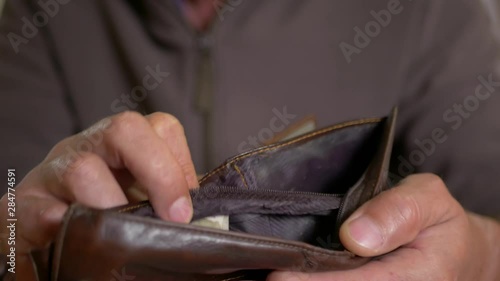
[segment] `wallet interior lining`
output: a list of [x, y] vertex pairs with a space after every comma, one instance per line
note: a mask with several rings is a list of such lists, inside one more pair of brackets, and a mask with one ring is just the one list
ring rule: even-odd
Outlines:
[[342, 195], [292, 191], [249, 189], [245, 189], [229, 186], [207, 186], [203, 188], [192, 190], [191, 194], [194, 210], [193, 220], [210, 216], [227, 215], [251, 214], [274, 215], [329, 215], [331, 211], [339, 208], [342, 199]]
[[[213, 186], [200, 189], [195, 189], [190, 191], [194, 211], [192, 220], [196, 220], [212, 216], [226, 216], [252, 214], [259, 215], [298, 216], [312, 215], [319, 216], [327, 216], [339, 208], [343, 197], [341, 194], [329, 194], [294, 191], [262, 190], [247, 190], [229, 186]], [[158, 218], [152, 207], [149, 203], [145, 203], [139, 208], [122, 209], [122, 212], [126, 212], [134, 215]]]
[[[229, 216], [229, 230], [232, 231], [304, 242], [324, 248], [336, 250], [341, 248], [338, 238], [336, 226], [337, 217], [343, 197], [358, 181], [366, 170], [379, 145], [383, 126], [374, 119], [369, 122], [358, 123], [351, 127], [342, 127], [319, 138], [301, 142], [310, 136], [302, 137], [271, 147], [254, 151], [234, 158], [224, 164], [200, 181], [201, 188], [191, 191], [194, 208], [194, 220], [215, 216]], [[151, 205], [147, 204], [125, 211], [140, 216], [156, 217]], [[233, 164], [237, 164], [240, 170], [232, 171]], [[243, 173], [245, 177], [245, 183], [240, 182]]]
[[[334, 222], [343, 197], [341, 194], [330, 194], [294, 191], [264, 190], [251, 190], [228, 186], [208, 186], [190, 191], [194, 210], [193, 221], [212, 216], [229, 216], [229, 230], [232, 231], [306, 242], [310, 244], [334, 250], [338, 243], [331, 243], [331, 234], [335, 226]], [[148, 203], [140, 208], [126, 210], [129, 214], [158, 218], [151, 205]], [[328, 241], [327, 245], [324, 241]]]

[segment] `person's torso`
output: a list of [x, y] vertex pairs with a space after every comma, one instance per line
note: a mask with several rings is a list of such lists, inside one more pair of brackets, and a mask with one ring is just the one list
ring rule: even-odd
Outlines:
[[[124, 110], [138, 110], [144, 113], [159, 111], [167, 112], [178, 118], [184, 127], [196, 167], [201, 172], [207, 170], [207, 156], [211, 167], [228, 157], [266, 142], [287, 128], [311, 115], [316, 118], [318, 127], [353, 119], [387, 115], [403, 94], [412, 94], [413, 89], [404, 88], [407, 78], [414, 38], [423, 4], [406, 1], [312, 1], [289, 0], [285, 1], [229, 1], [217, 6], [212, 30], [200, 35], [189, 26], [174, 1], [71, 1], [52, 19], [50, 33], [79, 125], [83, 129], [99, 119]], [[199, 100], [208, 93], [212, 95], [208, 102], [211, 114], [205, 115], [200, 107], [207, 103]]]

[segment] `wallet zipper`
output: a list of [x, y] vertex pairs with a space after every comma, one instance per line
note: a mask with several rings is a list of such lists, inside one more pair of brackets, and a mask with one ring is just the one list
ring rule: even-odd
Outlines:
[[233, 186], [207, 186], [190, 191], [194, 210], [194, 218], [199, 219], [205, 217], [228, 215], [250, 214], [273, 215], [328, 215], [338, 209], [343, 198], [343, 194], [332, 194], [302, 191], [286, 191], [266, 189], [245, 189]]
[[213, 188], [222, 189], [222, 191], [227, 191], [233, 193], [242, 193], [249, 192], [263, 194], [281, 194], [296, 195], [300, 195], [316, 197], [331, 197], [342, 198], [345, 194], [326, 193], [312, 192], [303, 191], [289, 190], [262, 189], [244, 189], [239, 187], [233, 186], [228, 186], [222, 185], [212, 186], [208, 186], [190, 190], [191, 195], [192, 194], [202, 190], [207, 190]]

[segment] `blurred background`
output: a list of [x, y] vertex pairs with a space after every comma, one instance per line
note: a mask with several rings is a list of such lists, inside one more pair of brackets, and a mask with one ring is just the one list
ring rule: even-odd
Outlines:
[[[486, 4], [486, 8], [489, 14], [492, 19], [492, 28], [494, 31], [497, 42], [500, 42], [500, 0], [479, 0]], [[4, 5], [7, 0], [0, 0], [0, 17], [1, 17]], [[40, 0], [43, 1], [50, 1], [48, 0]]]
[[[499, 30], [496, 34], [497, 39], [500, 40], [500, 21], [497, 15], [499, 15], [500, 13], [500, 0], [480, 0], [484, 2], [485, 2], [488, 7], [488, 10], [491, 16], [493, 17], [496, 29], [497, 30]], [[6, 0], [0, 0], [0, 17], [1, 15], [2, 9]]]

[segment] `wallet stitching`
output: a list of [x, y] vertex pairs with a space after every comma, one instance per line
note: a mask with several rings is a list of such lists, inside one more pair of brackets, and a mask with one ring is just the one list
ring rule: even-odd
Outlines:
[[350, 126], [359, 125], [378, 122], [382, 120], [382, 118], [368, 118], [370, 119], [365, 119], [358, 121], [352, 121], [337, 125], [317, 131], [289, 141], [284, 143], [266, 148], [260, 149], [248, 154], [245, 154], [235, 158], [228, 163], [222, 166], [211, 172], [205, 176], [200, 180], [200, 184], [204, 183], [208, 178], [226, 168], [227, 164], [232, 164], [242, 159], [258, 154], [272, 150], [278, 149], [284, 146], [291, 145], [296, 143], [316, 136], [333, 130], [345, 128]]
[[[333, 130], [342, 129], [350, 126], [361, 125], [370, 123], [374, 123], [378, 122], [382, 120], [382, 118], [370, 118], [357, 121], [352, 121], [330, 127], [323, 129], [317, 131], [292, 140], [286, 142], [279, 145], [275, 145], [267, 148], [257, 150], [249, 154], [245, 154], [235, 158], [225, 165], [222, 166], [211, 172], [202, 178], [199, 183], [202, 184], [210, 177], [224, 169], [228, 164], [231, 165], [242, 159], [253, 156], [260, 153], [266, 152], [270, 150], [276, 149], [302, 141]], [[141, 208], [150, 204], [146, 202], [142, 204], [126, 207], [123, 209], [117, 211], [121, 213]]]
[[65, 238], [69, 225], [69, 218], [72, 217], [75, 212], [76, 207], [70, 207], [67, 214], [66, 213], [63, 219], [68, 221], [66, 221], [62, 224], [61, 235], [60, 243], [56, 243], [56, 246], [53, 254], [59, 258], [55, 261], [55, 264], [51, 267], [54, 271], [54, 276], [50, 276], [55, 280], [57, 280], [59, 276], [60, 266], [60, 262], [62, 257], [63, 251], [63, 247], [66, 240]]
[[236, 163], [233, 163], [233, 167], [240, 176], [241, 179], [245, 187], [248, 189], [249, 187], [243, 174], [239, 167], [238, 167]]
[[[356, 256], [350, 253], [346, 254], [346, 252], [336, 252], [327, 250], [317, 249], [309, 249], [303, 246], [293, 245], [283, 242], [268, 241], [251, 238], [241, 237], [234, 235], [230, 232], [226, 234], [213, 232], [208, 230], [195, 228], [191, 228], [187, 230], [190, 232], [197, 232], [197, 233], [210, 235], [217, 238], [229, 238], [237, 240], [243, 242], [255, 242], [272, 246], [280, 246], [291, 249], [296, 250], [304, 251], [309, 253], [322, 255], [325, 256], [350, 256], [350, 258], [354, 258]], [[118, 215], [117, 220], [128, 221], [126, 220], [138, 221], [146, 225], [156, 225], [165, 226], [163, 222], [151, 221], [144, 221], [140, 218], [135, 217], [131, 216], [125, 218]], [[169, 225], [169, 227], [179, 229], [184, 228], [174, 225]], [[116, 213], [112, 213], [109, 215], [115, 216]]]
[[132, 210], [139, 208], [141, 208], [145, 206], [150, 205], [150, 203], [142, 203], [142, 204], [131, 206], [118, 210], [117, 212], [120, 213], [126, 212]]

